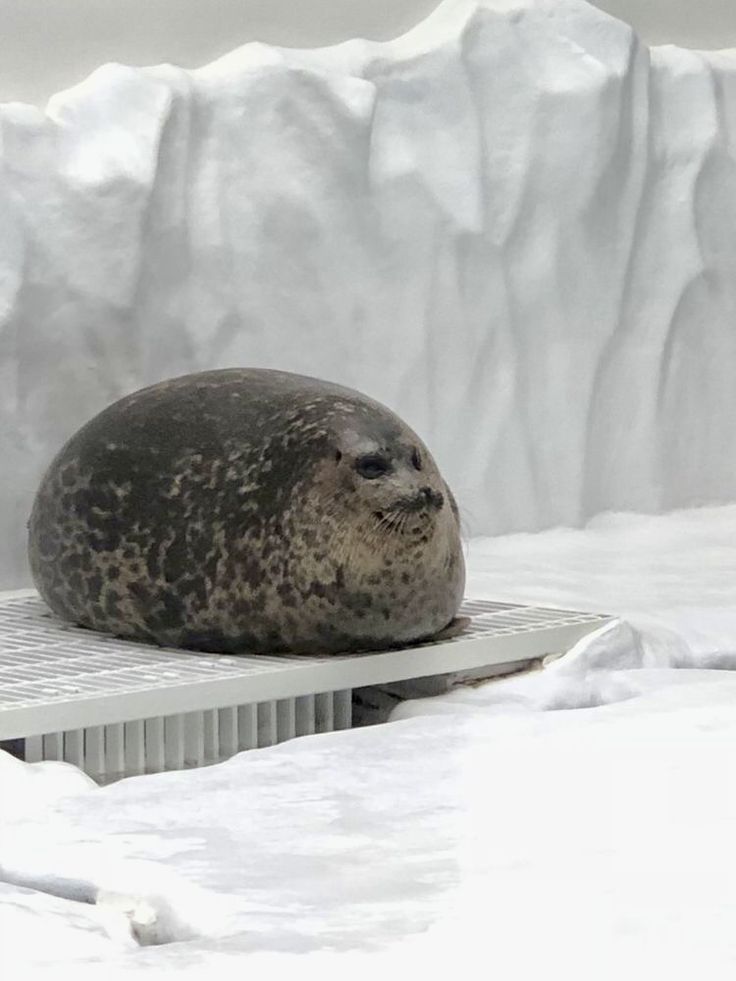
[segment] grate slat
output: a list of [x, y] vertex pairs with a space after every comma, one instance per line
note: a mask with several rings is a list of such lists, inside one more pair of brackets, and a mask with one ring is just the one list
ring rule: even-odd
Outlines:
[[[105, 730], [103, 726], [96, 726], [85, 729], [85, 754], [86, 770], [93, 779], [102, 781], [106, 777], [105, 754]], [[28, 758], [28, 740], [26, 746], [26, 758]]]
[[205, 763], [210, 763], [217, 762], [220, 758], [219, 729], [219, 716], [217, 710], [209, 710], [203, 713], [203, 725], [204, 759]]
[[105, 726], [105, 760], [106, 772], [110, 775], [122, 775], [126, 773], [125, 760], [125, 726], [122, 722]]
[[188, 767], [197, 767], [203, 765], [204, 761], [204, 714], [200, 712], [192, 712], [184, 715], [184, 765]]
[[164, 718], [164, 753], [166, 769], [180, 769], [184, 767], [185, 753], [184, 730], [184, 715], [174, 715]]
[[295, 722], [297, 735], [306, 735], [315, 733], [315, 696], [300, 696], [295, 701]]
[[125, 771], [127, 775], [137, 775], [145, 773], [146, 764], [145, 723], [142, 719], [124, 723], [123, 735], [124, 749]]
[[63, 743], [64, 745], [64, 761], [72, 764], [80, 768], [84, 768], [85, 761], [84, 748], [84, 729], [67, 731], [64, 735]]
[[160, 717], [145, 719], [144, 726], [145, 758], [145, 766], [146, 772], [162, 772], [165, 768], [165, 728], [164, 719]]
[[277, 702], [277, 741], [282, 742], [294, 738], [296, 734], [296, 724], [295, 699], [284, 699]]
[[275, 701], [269, 701], [267, 702], [259, 703], [257, 707], [258, 731], [258, 740], [257, 744], [259, 748], [270, 746], [276, 744], [278, 736], [277, 727], [277, 714]]
[[238, 720], [238, 750], [240, 751], [257, 748], [258, 743], [258, 728], [257, 705], [251, 704], [239, 706], [237, 710]]
[[352, 692], [348, 690], [346, 691], [335, 691], [333, 698], [333, 724], [335, 730], [342, 730], [351, 728], [352, 724]]
[[332, 691], [325, 693], [320, 693], [315, 696], [315, 732], [326, 732], [333, 731], [334, 727], [334, 700]]
[[218, 723], [220, 742], [220, 758], [226, 758], [233, 755], [238, 752], [238, 711], [237, 707], [229, 707], [218, 710]]

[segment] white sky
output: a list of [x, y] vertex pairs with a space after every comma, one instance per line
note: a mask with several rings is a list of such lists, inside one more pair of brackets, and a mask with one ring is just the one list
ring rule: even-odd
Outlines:
[[[424, 18], [437, 5], [437, 0], [281, 0], [127, 0], [123, 3], [106, 0], [0, 0], [0, 101], [22, 100], [43, 105], [50, 95], [81, 80], [102, 63], [113, 61], [140, 66], [166, 61], [194, 68], [248, 41], [256, 40], [288, 46], [307, 47], [335, 43], [356, 36], [385, 40], [401, 34]], [[736, 46], [736, 3], [728, 0], [597, 0], [597, 5], [634, 24], [648, 42], [712, 48]]]

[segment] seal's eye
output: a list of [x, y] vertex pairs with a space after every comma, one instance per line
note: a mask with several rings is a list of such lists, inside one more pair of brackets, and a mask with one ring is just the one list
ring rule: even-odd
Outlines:
[[389, 461], [384, 457], [377, 454], [368, 454], [357, 459], [355, 466], [358, 473], [366, 479], [376, 479], [388, 473], [390, 469]]
[[414, 468], [418, 471], [422, 471], [422, 460], [420, 455], [417, 449], [413, 448], [412, 452], [411, 461]]
[[338, 449], [335, 453], [335, 461], [339, 463], [342, 458], [342, 452]]

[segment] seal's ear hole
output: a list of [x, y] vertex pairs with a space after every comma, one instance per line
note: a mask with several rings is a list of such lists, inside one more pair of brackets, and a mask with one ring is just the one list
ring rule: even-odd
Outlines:
[[342, 459], [342, 452], [338, 449], [335, 453], [335, 461], [338, 462]]
[[356, 459], [355, 468], [360, 475], [366, 479], [376, 479], [388, 473], [391, 470], [389, 461], [384, 457], [379, 454], [367, 454]]
[[418, 471], [422, 471], [422, 460], [420, 455], [417, 449], [413, 448], [412, 452], [411, 461], [414, 468]]

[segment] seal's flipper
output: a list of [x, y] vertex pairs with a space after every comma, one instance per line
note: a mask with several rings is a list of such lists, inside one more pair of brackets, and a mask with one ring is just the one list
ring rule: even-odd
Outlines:
[[471, 617], [455, 617], [444, 629], [430, 639], [432, 643], [444, 641], [458, 636], [466, 630], [471, 625]]

